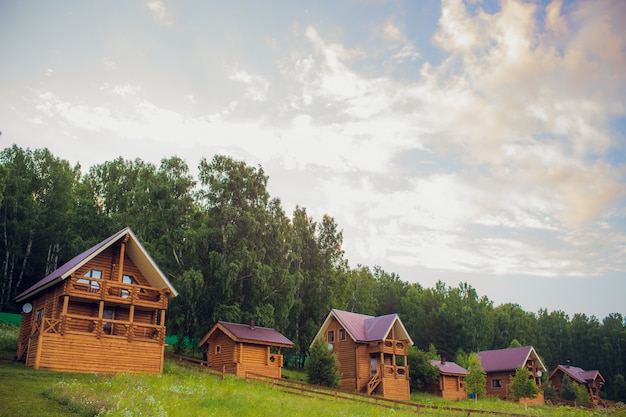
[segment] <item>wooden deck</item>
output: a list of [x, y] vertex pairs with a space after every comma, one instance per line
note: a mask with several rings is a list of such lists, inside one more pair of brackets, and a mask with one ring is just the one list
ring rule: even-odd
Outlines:
[[91, 284], [83, 282], [86, 278], [74, 277], [64, 282], [62, 295], [68, 295], [77, 300], [92, 301], [103, 301], [118, 304], [131, 305], [152, 309], [167, 309], [168, 303], [168, 296], [165, 290], [152, 287], [133, 284], [126, 284], [106, 279], [92, 280]]

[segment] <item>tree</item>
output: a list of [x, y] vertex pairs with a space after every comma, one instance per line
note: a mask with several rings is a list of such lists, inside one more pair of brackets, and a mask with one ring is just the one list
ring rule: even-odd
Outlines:
[[432, 358], [430, 354], [419, 349], [413, 346], [409, 346], [407, 354], [407, 358], [409, 370], [410, 386], [410, 391], [416, 391], [420, 389], [425, 385], [431, 383], [437, 383], [439, 376], [439, 369], [436, 367], [431, 365], [429, 361]]
[[480, 360], [479, 356], [475, 353], [471, 353], [467, 359], [468, 365], [467, 369], [468, 373], [466, 377], [466, 385], [471, 393], [475, 393], [473, 394], [476, 401], [479, 395], [484, 395], [486, 391], [486, 373], [483, 369]]
[[307, 381], [312, 384], [320, 385], [335, 388], [339, 387], [340, 383], [340, 374], [339, 363], [335, 354], [322, 337], [318, 337], [309, 351], [309, 355], [306, 366], [307, 374]]
[[535, 383], [530, 371], [525, 367], [522, 366], [517, 369], [515, 375], [511, 377], [510, 389], [512, 397], [516, 402], [523, 398], [525, 407], [527, 409], [527, 399], [536, 397], [539, 392], [539, 389]]

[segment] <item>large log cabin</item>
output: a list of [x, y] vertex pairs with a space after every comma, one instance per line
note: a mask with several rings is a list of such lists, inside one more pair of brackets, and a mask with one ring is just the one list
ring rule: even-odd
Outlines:
[[429, 360], [430, 364], [439, 370], [438, 382], [433, 384], [426, 384], [424, 390], [435, 395], [441, 396], [445, 399], [456, 401], [459, 400], [466, 399], [467, 395], [465, 387], [465, 378], [469, 372], [465, 369], [456, 363], [442, 360]]
[[283, 357], [280, 348], [293, 348], [293, 342], [274, 329], [256, 326], [253, 321], [249, 325], [219, 321], [200, 341], [200, 346], [206, 353], [208, 366], [213, 368], [244, 377], [247, 372], [273, 378], [282, 378]]
[[333, 309], [329, 314], [315, 337], [323, 337], [336, 354], [340, 367], [340, 389], [348, 391], [365, 392], [369, 395], [378, 394], [386, 398], [401, 400], [410, 400], [410, 389], [407, 359], [408, 347], [413, 343], [398, 315], [394, 314], [376, 317]]
[[561, 392], [565, 375], [569, 377], [571, 382], [578, 384], [586, 388], [594, 405], [598, 404], [600, 400], [599, 391], [606, 382], [598, 370], [584, 370], [578, 367], [572, 366], [569, 363], [565, 365], [558, 365], [550, 375], [548, 379], [557, 392]]
[[511, 380], [519, 367], [526, 367], [529, 371], [532, 378], [539, 389], [539, 393], [534, 399], [527, 399], [526, 405], [543, 405], [545, 402], [541, 377], [547, 370], [541, 360], [532, 346], [525, 346], [513, 348], [484, 351], [478, 352], [482, 367], [486, 374], [486, 392], [487, 396], [496, 397], [502, 399], [512, 399], [509, 387]]
[[125, 228], [70, 260], [16, 297], [16, 301], [23, 304], [22, 319], [18, 341], [17, 358], [36, 369], [90, 373], [138, 373], [157, 374], [162, 373], [165, 341], [165, 315], [169, 299], [176, 296], [177, 292], [146, 251], [130, 228]]

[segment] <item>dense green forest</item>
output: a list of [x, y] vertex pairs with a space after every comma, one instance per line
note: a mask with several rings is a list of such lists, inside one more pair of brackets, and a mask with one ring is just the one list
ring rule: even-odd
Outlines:
[[0, 204], [2, 227], [0, 242], [0, 311], [18, 312], [14, 297], [67, 260], [126, 226], [130, 226], [181, 295], [171, 301], [167, 332], [199, 339], [218, 319], [242, 323], [254, 318], [259, 325], [274, 327], [295, 342], [295, 348], [285, 354], [303, 356], [331, 307], [372, 315], [398, 313], [417, 347], [426, 351], [432, 343], [440, 354], [450, 359], [469, 352], [508, 347], [513, 339], [534, 346], [550, 370], [568, 360], [585, 369], [599, 369], [607, 382], [605, 389], [609, 398], [626, 400], [626, 384], [623, 376], [626, 363], [626, 324], [618, 312], [601, 319], [576, 313], [572, 318], [561, 311], [526, 312], [517, 304], [496, 305], [465, 282], [450, 288], [440, 281], [433, 289], [404, 281], [396, 274], [374, 266], [350, 267], [342, 249], [342, 231], [330, 214], [314, 220], [303, 206], [288, 215], [277, 198], [272, 198], [267, 191], [268, 177], [260, 166], [252, 167], [224, 155], [200, 160], [197, 179], [191, 173], [186, 162], [176, 157], [162, 160], [159, 166], [138, 159], [131, 161], [120, 158], [91, 167], [86, 172], [44, 149], [23, 149], [14, 145], [0, 153]]

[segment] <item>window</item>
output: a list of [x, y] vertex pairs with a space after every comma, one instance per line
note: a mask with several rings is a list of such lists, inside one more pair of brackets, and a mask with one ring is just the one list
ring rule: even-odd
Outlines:
[[[137, 283], [133, 276], [128, 275], [124, 274], [122, 282], [125, 284], [136, 285]], [[126, 289], [122, 289], [120, 294], [122, 298], [128, 298], [130, 294], [130, 292]]]
[[327, 338], [329, 343], [330, 342], [334, 342], [334, 331], [330, 330], [332, 331], [328, 331]]
[[41, 324], [41, 322], [43, 318], [44, 308], [37, 310], [36, 315], [36, 321], [37, 325]]
[[215, 353], [217, 354], [221, 353], [221, 345], [216, 345], [215, 349]]
[[[93, 269], [89, 271], [83, 276], [87, 278], [81, 278], [77, 280], [78, 283], [87, 284], [90, 286], [90, 291], [96, 292], [100, 289], [100, 284], [96, 281], [102, 278], [102, 271]], [[92, 279], [85, 279], [90, 278]]]
[[346, 338], [346, 334], [345, 329], [340, 329], [339, 332], [339, 340], [345, 340]]
[[136, 285], [137, 283], [133, 276], [127, 275], [123, 275], [123, 280], [122, 282], [126, 284], [131, 284]]
[[495, 388], [500, 388], [502, 387], [500, 379], [493, 379], [492, 382], [492, 387]]

